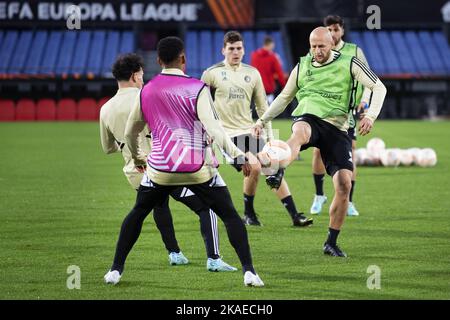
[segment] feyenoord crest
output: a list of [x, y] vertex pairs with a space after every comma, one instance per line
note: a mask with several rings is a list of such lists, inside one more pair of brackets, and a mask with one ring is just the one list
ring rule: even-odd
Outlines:
[[248, 83], [251, 81], [251, 77], [249, 76], [245, 76], [244, 80]]

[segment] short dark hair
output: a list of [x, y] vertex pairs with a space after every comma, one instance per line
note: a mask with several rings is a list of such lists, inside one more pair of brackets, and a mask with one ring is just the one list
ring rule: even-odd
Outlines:
[[342, 27], [344, 27], [344, 21], [340, 16], [336, 15], [329, 15], [325, 17], [323, 21], [324, 25], [325, 26], [327, 27], [334, 24], [338, 24]]
[[112, 69], [112, 73], [114, 77], [117, 81], [128, 81], [133, 73], [137, 72], [144, 68], [144, 64], [142, 58], [138, 55], [134, 53], [124, 54], [119, 56], [113, 65]]
[[264, 45], [268, 45], [274, 43], [274, 41], [272, 37], [268, 35], [266, 35], [263, 42]]
[[165, 64], [170, 64], [174, 62], [184, 51], [184, 43], [179, 37], [170, 36], [162, 39], [158, 42], [157, 47], [157, 51], [159, 59]]
[[224, 36], [223, 43], [223, 47], [225, 48], [227, 43], [228, 43], [232, 44], [236, 42], [241, 41], [243, 42], [243, 38], [242, 36], [239, 32], [235, 31], [228, 31]]

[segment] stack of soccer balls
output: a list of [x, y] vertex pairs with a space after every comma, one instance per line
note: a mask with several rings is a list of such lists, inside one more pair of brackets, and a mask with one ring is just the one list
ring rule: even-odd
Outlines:
[[424, 149], [416, 148], [403, 149], [395, 148], [387, 148], [383, 140], [379, 138], [373, 138], [368, 141], [366, 148], [360, 148], [355, 151], [356, 163], [359, 166], [379, 166], [381, 165], [389, 167], [395, 167], [400, 165], [405, 166], [417, 165], [421, 167], [431, 167], [436, 165], [437, 161], [437, 156], [435, 151], [430, 148], [422, 148]]

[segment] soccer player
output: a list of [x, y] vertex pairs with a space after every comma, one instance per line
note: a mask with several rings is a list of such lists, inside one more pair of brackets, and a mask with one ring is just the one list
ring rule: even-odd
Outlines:
[[[295, 160], [299, 152], [312, 146], [319, 148], [327, 172], [333, 179], [335, 194], [329, 212], [330, 219], [328, 236], [323, 248], [324, 253], [336, 257], [344, 257], [348, 256], [337, 246], [337, 239], [345, 218], [348, 209], [349, 197], [353, 167], [351, 148], [351, 140], [347, 133], [348, 127], [348, 114], [353, 105], [351, 102], [353, 78], [372, 92], [371, 108], [364, 115], [359, 124], [359, 133], [364, 136], [371, 131], [374, 122], [381, 110], [386, 93], [386, 88], [376, 75], [357, 58], [351, 55], [346, 55], [332, 49], [334, 40], [326, 27], [317, 27], [310, 35], [310, 42], [311, 54], [301, 57], [299, 62], [292, 71], [285, 87], [266, 112], [256, 123], [253, 129], [253, 134], [260, 135], [265, 125], [283, 111], [296, 95], [299, 104], [292, 114], [295, 118], [292, 128], [292, 135], [287, 142], [292, 150], [291, 162]], [[263, 153], [258, 155], [262, 165], [270, 165], [270, 161]], [[271, 181], [275, 187], [281, 183], [282, 174], [274, 177]]]
[[[235, 168], [242, 171], [247, 176], [258, 161], [251, 153], [245, 154], [234, 146], [221, 125], [216, 115], [208, 87], [201, 81], [185, 75], [183, 71], [186, 64], [183, 41], [176, 37], [167, 37], [159, 41], [157, 48], [159, 64], [163, 67], [162, 72], [145, 85], [133, 107], [125, 128], [125, 141], [129, 148], [133, 160], [139, 171], [145, 172], [145, 176], [139, 188], [135, 206], [123, 221], [112, 266], [104, 278], [105, 282], [115, 284], [119, 282], [123, 271], [126, 258], [140, 234], [144, 219], [155, 206], [162, 203], [174, 189], [184, 186], [191, 190], [222, 219], [226, 227], [229, 239], [241, 262], [244, 274], [244, 284], [248, 286], [264, 286], [263, 282], [254, 270], [246, 228], [236, 211], [225, 183], [217, 171], [217, 161], [207, 143], [212, 140], [235, 160]], [[138, 136], [147, 124], [152, 136], [152, 149], [147, 158], [139, 148]]]
[[[130, 114], [132, 104], [139, 96], [139, 92], [143, 85], [143, 63], [141, 57], [135, 54], [126, 54], [118, 58], [114, 64], [112, 72], [118, 84], [118, 92], [101, 108], [100, 117], [100, 124], [101, 142], [104, 152], [108, 154], [117, 152], [121, 152], [125, 162], [123, 171], [133, 189], [137, 190], [143, 178], [143, 174], [137, 170], [128, 147], [124, 142], [125, 125]], [[200, 219], [201, 232], [205, 243], [207, 254], [207, 269], [211, 271], [236, 271], [237, 269], [224, 262], [220, 257], [217, 224], [217, 217], [192, 191], [185, 188], [180, 188], [173, 191], [170, 196], [183, 203], [196, 213]], [[188, 260], [180, 250], [175, 235], [172, 218], [167, 199], [164, 203], [155, 207], [153, 214], [155, 222], [161, 234], [162, 239], [169, 254], [169, 265], [178, 265], [187, 264]], [[146, 127], [139, 135], [139, 145], [145, 154], [150, 153], [150, 136]]]
[[266, 36], [264, 39], [263, 47], [260, 48], [253, 52], [251, 56], [251, 62], [250, 64], [258, 70], [261, 76], [263, 83], [268, 102], [269, 104], [274, 100], [275, 96], [274, 96], [276, 87], [275, 78], [277, 79], [282, 89], [286, 82], [285, 76], [282, 69], [279, 59], [275, 53], [274, 54], [275, 43], [272, 37]]
[[[338, 51], [344, 54], [354, 56], [360, 60], [364, 65], [368, 67], [368, 63], [362, 50], [355, 44], [343, 41], [342, 38], [344, 35], [344, 21], [340, 16], [330, 15], [324, 18], [324, 26], [328, 28], [333, 38], [334, 50]], [[322, 210], [322, 206], [327, 200], [323, 190], [323, 184], [326, 171], [318, 148], [313, 149], [312, 169], [316, 192], [310, 211], [311, 214], [320, 214]], [[357, 109], [363, 109], [369, 105], [370, 99], [370, 90], [366, 89], [363, 96], [363, 88], [361, 84], [357, 82], [354, 84], [353, 109], [349, 114], [349, 125], [348, 134], [352, 140], [352, 155], [355, 159], [356, 139], [356, 123], [354, 114]], [[352, 184], [349, 199], [349, 205], [347, 215], [352, 216], [358, 216], [359, 214], [353, 202], [353, 196], [356, 180], [356, 162], [353, 162], [354, 168], [352, 175]]]
[[[215, 94], [214, 102], [220, 119], [225, 130], [232, 139], [234, 144], [244, 152], [249, 152], [256, 154], [261, 151], [265, 143], [263, 138], [256, 139], [250, 134], [254, 122], [252, 118], [251, 101], [254, 101], [258, 115], [261, 116], [268, 107], [264, 88], [260, 74], [254, 67], [242, 63], [244, 52], [244, 43], [241, 34], [235, 31], [229, 31], [224, 36], [222, 53], [226, 60], [207, 69], [202, 76], [202, 80], [214, 90]], [[244, 222], [248, 225], [261, 226], [254, 208], [254, 199], [261, 170], [261, 166], [254, 166], [249, 176], [244, 178], [244, 184], [243, 188], [245, 209], [244, 216]], [[297, 211], [295, 204], [285, 179], [275, 192], [277, 196], [290, 215], [294, 226], [299, 227], [310, 225], [313, 221]], [[271, 124], [267, 122], [267, 140], [273, 137]]]

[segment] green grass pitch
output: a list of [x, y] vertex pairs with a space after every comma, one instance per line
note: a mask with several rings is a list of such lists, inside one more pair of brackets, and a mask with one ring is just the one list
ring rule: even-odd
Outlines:
[[[197, 217], [178, 203], [171, 201], [175, 227], [181, 248], [191, 262], [188, 266], [171, 267], [152, 217], [146, 219], [141, 236], [128, 258], [122, 282], [114, 287], [103, 284], [103, 276], [111, 264], [121, 222], [134, 203], [135, 194], [121, 172], [122, 162], [120, 154], [109, 156], [102, 154], [97, 123], [0, 123], [1, 150], [0, 170], [0, 299], [450, 299], [450, 122], [379, 121], [370, 136], [358, 139], [361, 147], [371, 137], [381, 137], [389, 147], [433, 147], [438, 153], [438, 165], [433, 168], [360, 168], [354, 199], [361, 216], [347, 218], [338, 242], [349, 255], [348, 260], [324, 256], [321, 249], [327, 233], [328, 213], [316, 217], [312, 228], [294, 229], [283, 207], [261, 179], [255, 205], [264, 227], [247, 227], [256, 269], [266, 284], [266, 288], [245, 288], [242, 273], [211, 273], [206, 271], [206, 260]], [[302, 153], [302, 158], [287, 170], [286, 177], [298, 208], [307, 212], [314, 194], [311, 170], [311, 150]], [[242, 214], [242, 175], [223, 164], [220, 171], [228, 185], [238, 211]], [[221, 254], [228, 263], [240, 267], [238, 260], [228, 241], [224, 227], [220, 222]], [[79, 266], [81, 271], [81, 289], [70, 290], [66, 288], [67, 268], [71, 265]], [[381, 290], [369, 290], [366, 285], [369, 265], [377, 265], [381, 271]], [[286, 139], [290, 132], [290, 121], [277, 121], [273, 127], [280, 129], [282, 138]], [[333, 194], [330, 178], [324, 183], [330, 200]]]

